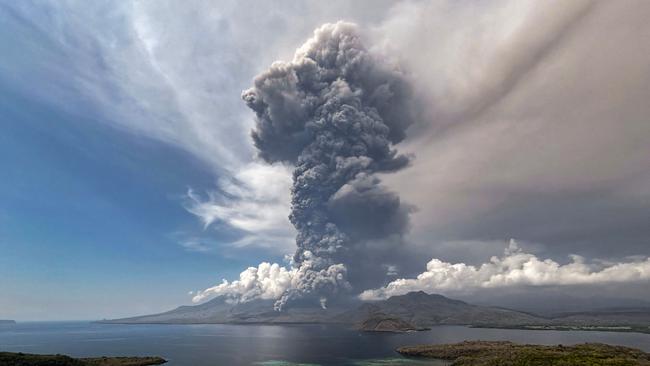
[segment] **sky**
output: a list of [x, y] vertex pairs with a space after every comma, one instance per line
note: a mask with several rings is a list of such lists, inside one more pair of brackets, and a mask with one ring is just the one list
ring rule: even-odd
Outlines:
[[[434, 1], [282, 1], [274, 3], [248, 1], [0, 2], [0, 170], [0, 318], [23, 320], [102, 319], [157, 312], [223, 295], [242, 301], [299, 297], [309, 273], [326, 273], [343, 280], [316, 297], [320, 301], [341, 292], [369, 301], [417, 289], [485, 302], [536, 296], [621, 298], [650, 302], [650, 103], [650, 24], [650, 4], [643, 1], [489, 1]], [[408, 106], [385, 112], [380, 105], [362, 98], [354, 102], [375, 110], [391, 129], [396, 113], [409, 121], [403, 139], [389, 139], [389, 147], [410, 160], [408, 166], [391, 170], [363, 169], [364, 176], [342, 182], [328, 198], [328, 216], [349, 237], [349, 252], [308, 256], [296, 235], [304, 231], [290, 222], [295, 159], [277, 154], [251, 138], [251, 130], [264, 133], [264, 111], [241, 96], [246, 90], [272, 108], [267, 122], [274, 126], [297, 113], [284, 102], [303, 103], [310, 90], [284, 89], [277, 106], [273, 87], [285, 88], [311, 54], [332, 45], [321, 40], [347, 36], [361, 43], [365, 62], [391, 85], [408, 85]], [[370, 206], [401, 220], [398, 228], [370, 237], [361, 230], [381, 219], [371, 215], [346, 216], [346, 212], [365, 212]], [[349, 83], [353, 91], [369, 94], [371, 86]], [[277, 78], [278, 65], [294, 72]], [[366, 205], [382, 198], [390, 205]]]

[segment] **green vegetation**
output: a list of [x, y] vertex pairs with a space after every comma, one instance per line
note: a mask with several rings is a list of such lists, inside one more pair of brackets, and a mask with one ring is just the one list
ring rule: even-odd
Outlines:
[[397, 350], [403, 356], [432, 358], [453, 361], [452, 366], [636, 366], [650, 366], [650, 354], [632, 348], [602, 344], [589, 343], [572, 346], [561, 346], [525, 345], [508, 342], [467, 341], [462, 343], [441, 345], [423, 345], [402, 347]]
[[0, 352], [0, 365], [5, 366], [138, 366], [159, 365], [167, 362], [159, 357], [110, 357], [88, 358], [80, 358], [76, 359], [63, 355], [39, 355], [19, 353]]

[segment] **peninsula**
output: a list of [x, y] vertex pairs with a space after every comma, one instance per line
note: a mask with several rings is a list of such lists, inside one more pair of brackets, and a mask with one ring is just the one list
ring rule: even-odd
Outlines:
[[160, 365], [168, 362], [164, 359], [159, 357], [108, 357], [86, 358], [74, 358], [63, 355], [44, 355], [4, 352], [0, 352], [0, 365], [38, 366], [48, 366], [52, 365], [61, 366], [141, 366]]
[[519, 344], [506, 341], [467, 341], [462, 343], [450, 344], [406, 346], [398, 348], [397, 352], [408, 357], [428, 358], [452, 361], [451, 366], [480, 366], [495, 365], [506, 366], [545, 365], [582, 366], [586, 365], [599, 366], [613, 365], [650, 366], [650, 354], [633, 348], [596, 343], [588, 343], [570, 346], [556, 345], [552, 346], [542, 345]]

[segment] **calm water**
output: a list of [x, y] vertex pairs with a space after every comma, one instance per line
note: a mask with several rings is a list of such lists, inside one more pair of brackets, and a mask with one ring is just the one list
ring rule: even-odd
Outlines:
[[[414, 361], [402, 359], [393, 350], [399, 346], [422, 343], [447, 343], [468, 340], [510, 340], [518, 342], [545, 344], [570, 344], [586, 342], [600, 342], [630, 346], [650, 352], [650, 334], [599, 332], [577, 332], [477, 329], [455, 326], [434, 327], [431, 331], [402, 334], [373, 334], [356, 332], [342, 327], [313, 325], [290, 326], [262, 325], [112, 325], [83, 322], [33, 322], [0, 326], [0, 351], [9, 351], [35, 353], [60, 353], [76, 356], [127, 355], [157, 355], [166, 358], [171, 366], [272, 365], [314, 364], [324, 365], [412, 365]], [[432, 365], [441, 363], [428, 362], [421, 365]]]

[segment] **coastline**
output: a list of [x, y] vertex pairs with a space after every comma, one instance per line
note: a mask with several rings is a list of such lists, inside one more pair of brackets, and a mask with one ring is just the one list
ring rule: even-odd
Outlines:
[[496, 329], [532, 330], [553, 331], [591, 331], [604, 332], [627, 333], [631, 333], [650, 334], [650, 326], [634, 325], [556, 325], [551, 324], [547, 325], [517, 325], [513, 326], [501, 325], [468, 325], [468, 327], [473, 328]]
[[405, 346], [399, 347], [396, 351], [403, 356], [418, 359], [429, 359], [449, 361], [453, 366], [478, 366], [499, 365], [506, 366], [529, 365], [556, 365], [573, 366], [592, 365], [596, 366], [615, 365], [650, 365], [650, 354], [635, 348], [598, 343], [586, 343], [574, 345], [553, 345], [521, 344], [508, 341], [465, 341], [459, 343]]
[[126, 325], [208, 325], [212, 324], [229, 325], [281, 325], [285, 326], [298, 325], [331, 325], [348, 327], [351, 329], [363, 332], [399, 333], [410, 332], [424, 332], [429, 331], [438, 326], [446, 326], [450, 325], [481, 329], [537, 330], [546, 331], [591, 331], [598, 332], [629, 333], [650, 334], [650, 326], [612, 325], [605, 326], [593, 325], [555, 325], [551, 324], [545, 325], [497, 325], [449, 324], [439, 324], [423, 327], [416, 327], [405, 330], [385, 330], [361, 329], [352, 324], [347, 323], [325, 322], [320, 322], [316, 321], [312, 322], [127, 322], [99, 320], [91, 323], [105, 324]]
[[160, 357], [146, 356], [148, 357], [94, 357], [74, 358], [69, 356], [57, 354], [53, 355], [43, 354], [33, 354], [18, 352], [0, 352], [0, 364], [29, 366], [32, 365], [45, 365], [49, 364], [61, 366], [149, 366], [165, 364], [168, 361]]

